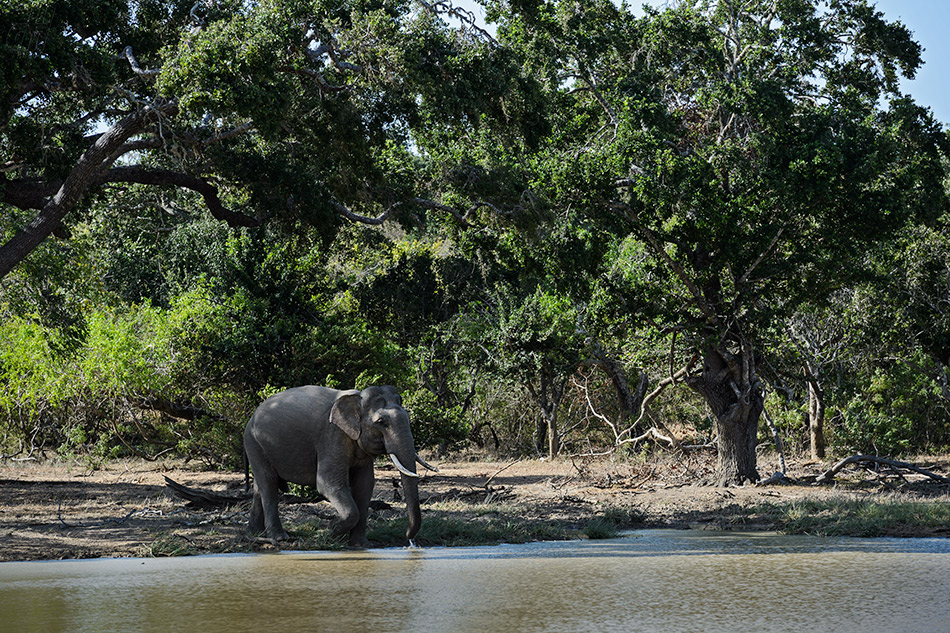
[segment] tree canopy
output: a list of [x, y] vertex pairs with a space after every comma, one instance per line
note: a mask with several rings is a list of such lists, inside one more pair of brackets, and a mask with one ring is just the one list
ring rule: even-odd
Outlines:
[[[922, 64], [920, 47], [901, 23], [890, 22], [866, 0], [689, 1], [637, 15], [610, 0], [492, 0], [484, 2], [492, 35], [452, 3], [390, 0], [286, 0], [214, 2], [34, 0], [2, 4], [0, 44], [8, 59], [3, 76], [0, 291], [11, 343], [1, 378], [12, 395], [3, 404], [11, 439], [48, 432], [52, 443], [100, 435], [115, 450], [130, 433], [161, 445], [199, 445], [206, 451], [241, 425], [241, 413], [274, 388], [307, 382], [355, 385], [387, 379], [404, 389], [429, 441], [440, 444], [511, 437], [513, 450], [548, 452], [592, 444], [624, 446], [648, 429], [715, 439], [721, 484], [756, 481], [760, 414], [768, 406], [788, 434], [820, 430], [819, 412], [833, 411], [832, 444], [880, 443], [926, 426], [932, 446], [950, 444], [945, 331], [948, 134], [899, 87]], [[97, 337], [124, 343], [143, 374], [110, 383], [88, 373]], [[45, 400], [35, 393], [46, 378], [25, 357], [83, 376], [87, 391], [59, 384]], [[873, 321], [901, 349], [884, 356], [880, 343], [857, 335]], [[87, 406], [106, 395], [121, 411]], [[665, 388], [683, 382], [695, 395]]]

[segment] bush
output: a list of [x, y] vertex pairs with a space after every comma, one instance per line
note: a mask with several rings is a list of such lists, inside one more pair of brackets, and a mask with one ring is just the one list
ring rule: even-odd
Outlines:
[[832, 428], [834, 444], [851, 452], [880, 454], [897, 456], [908, 453], [946, 449], [950, 444], [950, 402], [941, 397], [942, 387], [931, 376], [945, 370], [922, 356], [875, 369], [859, 386], [857, 394], [849, 400]]

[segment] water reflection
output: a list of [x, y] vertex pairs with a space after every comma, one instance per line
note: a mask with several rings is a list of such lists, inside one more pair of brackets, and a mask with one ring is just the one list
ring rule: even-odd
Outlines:
[[950, 631], [950, 541], [942, 539], [847, 539], [662, 531], [647, 531], [608, 541], [547, 543], [497, 547], [206, 557], [171, 559], [129, 559], [32, 563], [0, 563], [0, 622], [4, 631], [203, 631], [208, 633], [259, 630], [284, 631], [593, 631], [750, 631]]

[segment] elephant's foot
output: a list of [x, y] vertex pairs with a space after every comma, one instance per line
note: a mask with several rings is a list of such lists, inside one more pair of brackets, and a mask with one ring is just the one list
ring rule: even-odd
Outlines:
[[294, 539], [282, 528], [275, 530], [267, 530], [265, 535], [265, 530], [261, 529], [256, 530], [250, 527], [247, 531], [247, 536], [251, 541], [261, 543], [270, 543], [276, 547], [280, 541], [289, 541]]
[[282, 528], [278, 528], [266, 531], [268, 536], [275, 544], [280, 541], [288, 541], [293, 540], [291, 536]]
[[348, 547], [354, 549], [368, 549], [372, 547], [372, 544], [366, 539], [365, 535], [359, 537], [351, 535], [348, 541]]

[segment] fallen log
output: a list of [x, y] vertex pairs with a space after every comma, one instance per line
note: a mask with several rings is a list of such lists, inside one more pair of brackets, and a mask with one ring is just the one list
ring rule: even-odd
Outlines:
[[874, 464], [886, 466], [898, 472], [902, 469], [918, 473], [943, 484], [950, 484], [950, 478], [946, 477], [924, 468], [915, 465], [911, 463], [870, 455], [864, 455], [860, 454], [851, 456], [841, 460], [816, 478], [816, 483], [823, 483], [832, 480], [836, 474], [849, 464]]
[[784, 472], [778, 471], [769, 477], [754, 484], [756, 486], [767, 486], [779, 484], [782, 485], [789, 485], [794, 483]]
[[[252, 499], [252, 492], [239, 495], [226, 495], [200, 489], [188, 487], [175, 481], [167, 476], [164, 476], [166, 485], [177, 496], [188, 501], [187, 506], [193, 508], [207, 510], [233, 506], [247, 502]], [[284, 493], [280, 495], [280, 503], [295, 504], [316, 503], [327, 500], [324, 496], [318, 494], [313, 497], [295, 495]], [[390, 504], [378, 499], [372, 499], [369, 506], [374, 510], [385, 510], [391, 508]]]
[[231, 506], [245, 502], [250, 498], [250, 495], [243, 495], [238, 496], [218, 494], [210, 491], [187, 487], [173, 480], [167, 476], [164, 476], [166, 486], [173, 491], [175, 495], [188, 501], [187, 505], [194, 508], [207, 509], [212, 509]]

